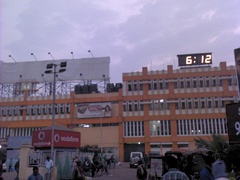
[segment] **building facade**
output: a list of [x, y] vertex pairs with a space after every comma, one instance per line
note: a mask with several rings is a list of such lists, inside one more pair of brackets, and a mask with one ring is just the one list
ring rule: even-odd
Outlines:
[[[180, 148], [189, 149], [195, 149], [195, 139], [199, 137], [207, 139], [213, 134], [228, 135], [225, 105], [234, 102], [238, 102], [238, 92], [235, 66], [227, 66], [226, 62], [221, 62], [218, 67], [204, 66], [175, 69], [170, 64], [166, 70], [149, 71], [146, 67], [142, 67], [142, 71], [136, 72], [123, 73], [122, 80], [122, 87], [114, 91], [109, 91], [102, 93], [96, 93], [80, 94], [72, 91], [64, 95], [56, 95], [55, 108], [55, 123], [65, 126], [75, 131], [81, 132], [81, 146], [96, 146], [102, 150], [108, 152], [116, 151], [121, 161], [128, 161], [130, 152], [133, 151], [140, 151], [147, 153], [150, 151], [159, 151], [163, 155], [167, 150]], [[1, 98], [0, 123], [0, 138], [4, 139], [10, 136], [31, 136], [33, 131], [41, 129], [52, 124], [52, 96], [29, 96], [28, 90], [24, 90], [22, 96], [12, 98]]]

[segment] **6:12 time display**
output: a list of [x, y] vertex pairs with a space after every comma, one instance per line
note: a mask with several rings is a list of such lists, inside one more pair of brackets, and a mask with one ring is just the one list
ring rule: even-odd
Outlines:
[[[187, 66], [189, 63], [189, 65], [196, 64], [196, 63], [199, 64], [199, 60], [197, 58], [197, 56], [187, 56], [186, 58], [186, 62]], [[211, 55], [207, 54], [209, 55], [201, 55], [200, 64], [210, 64], [212, 63], [211, 58], [212, 60]], [[198, 60], [198, 62], [196, 61]]]
[[211, 53], [200, 53], [202, 54], [198, 53], [200, 54], [192, 54], [178, 55], [179, 66], [186, 66], [203, 65], [207, 65], [212, 64], [212, 57]]

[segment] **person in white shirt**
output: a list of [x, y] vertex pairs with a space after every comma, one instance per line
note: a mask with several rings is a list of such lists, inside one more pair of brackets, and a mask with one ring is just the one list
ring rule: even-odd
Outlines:
[[52, 169], [54, 166], [53, 162], [48, 155], [45, 162], [45, 166], [47, 173], [46, 171], [45, 178], [46, 180], [50, 180], [51, 179], [51, 175]]

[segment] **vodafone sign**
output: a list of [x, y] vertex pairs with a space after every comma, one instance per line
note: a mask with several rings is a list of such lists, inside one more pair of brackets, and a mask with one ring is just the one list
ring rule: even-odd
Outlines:
[[[72, 148], [80, 148], [81, 146], [81, 134], [78, 132], [68, 131], [58, 130], [54, 130], [54, 147], [58, 147], [65, 148], [63, 147]], [[42, 130], [34, 131], [33, 134], [32, 141], [32, 145], [38, 147], [51, 147], [52, 131], [53, 130], [50, 129], [46, 130]]]

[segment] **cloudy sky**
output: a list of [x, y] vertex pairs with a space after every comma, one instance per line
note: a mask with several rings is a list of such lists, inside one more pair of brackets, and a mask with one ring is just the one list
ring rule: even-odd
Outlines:
[[[10, 54], [17, 62], [26, 61], [36, 61], [31, 54], [32, 52], [38, 60], [50, 60], [51, 57], [48, 52], [56, 59], [72, 59], [72, 51], [74, 58], [99, 57], [110, 56], [110, 69], [111, 83], [122, 82], [122, 72], [142, 71], [142, 67], [147, 67], [151, 70], [159, 70], [166, 69], [167, 65], [173, 65], [174, 68], [179, 68], [177, 54], [186, 54], [208, 52], [212, 52], [213, 60], [213, 66], [218, 66], [221, 61], [227, 61], [227, 65], [234, 65], [234, 57], [233, 50], [240, 47], [240, 0], [234, 0], [229, 1], [223, 0], [200, 0], [202, 1], [191, 0], [78, 0], [0, 0], [0, 60], [4, 62], [14, 62], [9, 56]], [[91, 49], [91, 53], [87, 52]]]

